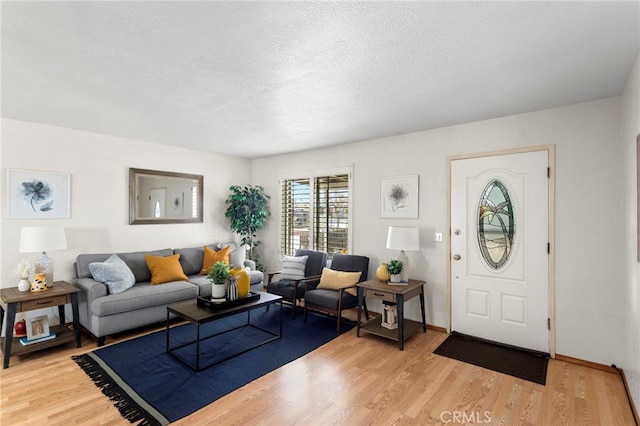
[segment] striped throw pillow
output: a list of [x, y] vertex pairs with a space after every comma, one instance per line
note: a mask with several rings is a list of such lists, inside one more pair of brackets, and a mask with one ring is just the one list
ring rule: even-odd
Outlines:
[[283, 280], [287, 279], [292, 280], [297, 280], [301, 279], [305, 277], [305, 273], [306, 263], [309, 256], [284, 256], [282, 266], [280, 279]]

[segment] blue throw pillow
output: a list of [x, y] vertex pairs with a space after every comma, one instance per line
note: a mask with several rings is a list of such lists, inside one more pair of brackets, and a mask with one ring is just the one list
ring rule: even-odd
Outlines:
[[128, 266], [121, 258], [114, 254], [113, 254], [104, 262], [94, 262], [89, 264], [89, 268], [94, 280], [106, 284], [111, 294], [115, 294], [123, 292], [131, 287], [135, 284], [135, 277], [134, 275]]

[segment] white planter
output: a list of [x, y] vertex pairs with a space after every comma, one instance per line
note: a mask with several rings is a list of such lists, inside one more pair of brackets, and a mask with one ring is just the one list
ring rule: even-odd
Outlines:
[[18, 290], [21, 292], [25, 292], [30, 291], [31, 287], [31, 286], [30, 282], [26, 279], [23, 279], [19, 281], [18, 286]]
[[225, 298], [226, 296], [226, 285], [224, 284], [212, 284], [212, 298], [215, 299]]
[[389, 281], [393, 283], [397, 283], [402, 282], [402, 275], [400, 274], [392, 274], [390, 275], [390, 279]]

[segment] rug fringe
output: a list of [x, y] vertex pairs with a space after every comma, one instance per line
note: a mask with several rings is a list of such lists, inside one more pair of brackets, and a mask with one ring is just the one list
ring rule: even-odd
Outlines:
[[110, 401], [112, 401], [114, 405], [119, 411], [122, 416], [131, 423], [139, 422], [138, 426], [160, 426], [163, 424], [159, 422], [131, 398], [127, 394], [120, 386], [116, 384], [104, 370], [88, 355], [84, 354], [71, 357]]

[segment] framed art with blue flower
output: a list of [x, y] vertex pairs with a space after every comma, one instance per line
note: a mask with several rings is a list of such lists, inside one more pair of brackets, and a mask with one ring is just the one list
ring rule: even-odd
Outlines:
[[380, 217], [387, 218], [418, 218], [419, 214], [418, 208], [419, 206], [419, 179], [418, 175], [410, 175], [406, 176], [388, 177], [381, 178], [380, 185]]
[[16, 218], [53, 219], [70, 217], [70, 175], [65, 173], [23, 170], [7, 170], [8, 218]]

